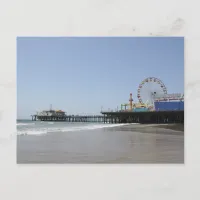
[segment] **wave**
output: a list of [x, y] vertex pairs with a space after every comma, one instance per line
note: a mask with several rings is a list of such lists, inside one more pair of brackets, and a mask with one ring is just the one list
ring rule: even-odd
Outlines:
[[48, 124], [54, 124], [54, 122], [48, 122]]
[[24, 126], [31, 125], [35, 125], [35, 123], [18, 123], [15, 125], [20, 126]]
[[129, 125], [131, 124], [102, 124], [100, 125], [91, 125], [76, 127], [67, 127], [57, 128], [59, 127], [51, 128], [42, 128], [32, 129], [17, 131], [17, 135], [42, 135], [55, 132], [72, 132], [76, 131], [91, 130], [98, 129], [115, 127], [120, 126]]

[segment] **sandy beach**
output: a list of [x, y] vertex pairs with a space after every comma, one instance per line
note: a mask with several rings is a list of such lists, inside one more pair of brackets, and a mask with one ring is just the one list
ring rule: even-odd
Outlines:
[[167, 134], [174, 135], [184, 135], [184, 124], [132, 124], [134, 125], [130, 125], [114, 128], [112, 128], [109, 130], [124, 131], [139, 132], [144, 133], [161, 134], [169, 135]]
[[183, 125], [148, 125], [135, 124], [131, 125], [127, 125], [119, 127], [107, 128], [94, 130], [54, 133], [38, 136], [18, 136], [17, 141], [17, 164], [34, 163], [55, 163], [59, 164], [72, 163], [82, 164], [85, 163], [92, 164], [96, 163], [115, 164], [119, 163], [124, 164], [171, 164], [169, 163], [178, 164], [184, 164], [184, 138]]

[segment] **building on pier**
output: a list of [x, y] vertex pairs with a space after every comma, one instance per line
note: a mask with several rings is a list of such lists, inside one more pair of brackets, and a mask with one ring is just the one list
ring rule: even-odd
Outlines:
[[39, 116], [49, 116], [62, 117], [66, 116], [66, 113], [64, 111], [60, 110], [45, 110], [40, 112], [36, 115]]
[[30, 115], [32, 116], [32, 120], [34, 121], [38, 120], [43, 121], [63, 121], [65, 120], [67, 115], [65, 114], [67, 113], [61, 110], [53, 110], [51, 107], [50, 110], [44, 110], [40, 112], [39, 112], [35, 115]]

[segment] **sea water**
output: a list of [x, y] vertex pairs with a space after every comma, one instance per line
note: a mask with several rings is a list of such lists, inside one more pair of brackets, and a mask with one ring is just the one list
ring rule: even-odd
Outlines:
[[88, 130], [100, 129], [104, 128], [111, 127], [123, 126], [125, 124], [114, 124], [96, 123], [92, 123], [70, 122], [50, 122], [40, 121], [22, 120], [17, 120], [17, 135], [42, 135], [52, 133], [64, 132], [68, 132]]
[[114, 124], [92, 123], [82, 123], [76, 122], [72, 123], [66, 122], [47, 122], [24, 120], [17, 120], [17, 163], [55, 163], [59, 164], [64, 163], [184, 163], [184, 139], [183, 134], [168, 130], [157, 130], [155, 126], [151, 126], [136, 124]]

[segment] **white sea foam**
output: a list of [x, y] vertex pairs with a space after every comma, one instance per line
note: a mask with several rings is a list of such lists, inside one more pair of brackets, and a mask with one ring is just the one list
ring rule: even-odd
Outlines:
[[34, 125], [36, 123], [17, 123], [17, 126], [25, 126]]
[[48, 122], [48, 124], [54, 124], [54, 122]]
[[100, 124], [98, 125], [90, 125], [75, 127], [62, 127], [40, 128], [34, 128], [25, 130], [21, 130], [17, 131], [17, 135], [41, 135], [56, 132], [71, 132], [78, 131], [89, 130], [100, 129], [104, 128], [115, 127], [127, 125], [131, 125], [129, 124]]

